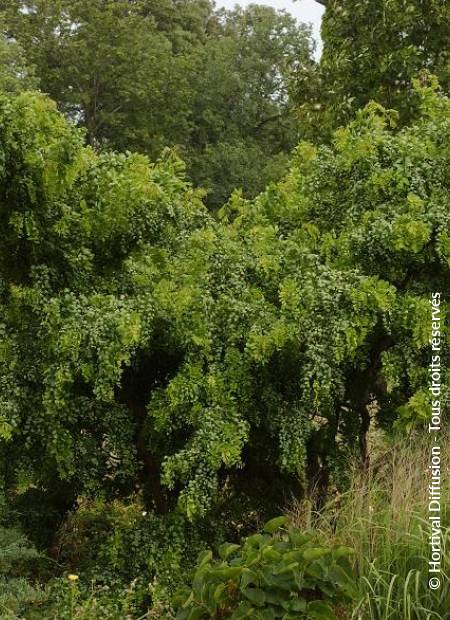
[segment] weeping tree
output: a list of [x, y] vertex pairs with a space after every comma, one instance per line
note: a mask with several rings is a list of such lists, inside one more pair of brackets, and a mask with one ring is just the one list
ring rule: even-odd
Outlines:
[[447, 321], [445, 291], [450, 261], [449, 160], [450, 104], [430, 87], [420, 89], [422, 116], [415, 126], [393, 133], [394, 115], [370, 105], [348, 127], [336, 132], [332, 146], [317, 148], [305, 142], [298, 147], [290, 174], [251, 202], [236, 193], [215, 219], [205, 210], [200, 195], [185, 181], [182, 163], [169, 154], [153, 165], [142, 155], [97, 154], [83, 144], [83, 134], [66, 122], [48, 99], [35, 93], [0, 99], [0, 188], [2, 341], [0, 350], [1, 462], [5, 490], [25, 489], [49, 500], [59, 516], [83, 493], [112, 498], [140, 490], [148, 507], [162, 515], [179, 509], [192, 520], [234, 495], [244, 494], [256, 504], [263, 496], [268, 512], [275, 512], [290, 493], [315, 488], [323, 498], [328, 484], [341, 482], [350, 452], [367, 462], [366, 434], [371, 423], [410, 428], [424, 422], [429, 409], [428, 380], [431, 290], [442, 293], [440, 309], [443, 324]]
[[[131, 490], [144, 475], [157, 504], [159, 475], [142, 435], [145, 413], [139, 406], [145, 395], [133, 396], [136, 386], [133, 377], [121, 377], [140, 349], [152, 348], [165, 332], [164, 317], [156, 314], [150, 290], [140, 297], [131, 293], [133, 273], [131, 261], [145, 250], [149, 271], [156, 269], [154, 279], [191, 228], [200, 226], [206, 217], [199, 195], [184, 182], [182, 164], [170, 156], [152, 166], [144, 156], [111, 154], [99, 156], [83, 145], [84, 135], [66, 122], [50, 101], [41, 95], [25, 94], [13, 99], [2, 98], [1, 125], [1, 215], [2, 253], [0, 261], [2, 309], [2, 354], [1, 391], [2, 435], [5, 440], [2, 468], [7, 489], [21, 477], [33, 481], [33, 490], [41, 489], [67, 508], [82, 489]], [[150, 389], [176, 368], [179, 352], [169, 336], [160, 356], [155, 348], [144, 387]]]

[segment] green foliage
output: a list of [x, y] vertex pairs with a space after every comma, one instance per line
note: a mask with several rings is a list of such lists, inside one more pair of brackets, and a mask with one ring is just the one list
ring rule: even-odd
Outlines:
[[69, 575], [52, 580], [47, 588], [49, 602], [42, 611], [41, 617], [50, 620], [117, 620], [125, 618], [137, 618], [136, 607], [134, 603], [134, 585], [131, 584], [126, 588], [116, 583], [113, 591], [108, 585], [93, 582], [88, 585], [79, 582], [76, 574]]
[[[50, 576], [40, 574], [40, 556], [17, 529], [0, 527], [0, 601], [2, 617], [95, 620], [172, 616], [171, 591], [185, 580], [195, 553], [220, 544], [218, 560], [209, 552], [202, 553], [189, 592], [175, 603], [179, 617], [334, 618], [351, 611], [371, 620], [447, 617], [448, 577], [439, 592], [424, 591], [423, 567], [429, 543], [423, 520], [427, 502], [404, 462], [396, 463], [380, 482], [386, 462], [371, 470], [370, 431], [375, 427], [415, 434], [427, 424], [430, 412], [429, 376], [431, 308], [441, 325], [442, 413], [450, 403], [449, 306], [446, 297], [450, 266], [450, 101], [441, 93], [448, 91], [449, 13], [445, 2], [328, 2], [324, 25], [325, 50], [319, 70], [312, 61], [309, 31], [287, 15], [262, 6], [216, 11], [206, 0], [3, 1], [0, 46], [0, 482], [28, 537], [56, 557], [57, 574], [43, 591], [33, 584]], [[260, 534], [245, 537], [255, 524], [273, 516], [290, 495], [309, 497], [317, 509], [333, 487], [338, 501], [323, 531], [304, 534], [275, 517]], [[325, 145], [302, 142], [295, 151], [289, 174], [254, 198], [267, 181], [281, 177], [298, 132], [291, 95], [295, 82], [303, 135], [326, 137]], [[359, 489], [348, 466], [356, 455], [365, 475]], [[208, 206], [223, 207], [213, 215], [205, 208], [205, 192], [192, 189], [186, 174], [207, 189]], [[35, 87], [34, 70], [42, 88], [56, 100], [23, 89]], [[448, 508], [443, 500], [443, 535], [448, 544]], [[357, 548], [350, 571], [348, 545]], [[187, 164], [164, 146], [175, 145]]]
[[298, 140], [298, 122], [293, 109], [289, 91], [292, 79], [299, 67], [312, 67], [312, 44], [308, 27], [298, 23], [289, 15], [266, 6], [251, 5], [246, 8], [235, 7], [232, 11], [221, 10], [211, 15], [207, 38], [202, 53], [202, 64], [197, 82], [197, 89], [192, 118], [193, 129], [189, 142], [183, 150], [194, 183], [209, 190], [208, 204], [215, 208], [221, 207], [235, 188], [243, 188], [246, 197], [254, 196], [265, 188], [268, 182], [279, 179], [287, 170], [290, 153]]
[[37, 88], [38, 82], [31, 67], [27, 65], [24, 52], [21, 46], [15, 41], [0, 33], [0, 92], [15, 93], [21, 90]]
[[151, 601], [153, 605], [168, 603], [170, 592], [184, 580], [185, 574], [193, 564], [197, 554], [205, 547], [205, 542], [211, 535], [209, 527], [195, 528], [183, 515], [175, 514], [161, 516], [145, 510], [140, 502], [104, 502], [98, 500], [89, 502], [85, 500], [79, 502], [77, 509], [70, 514], [60, 529], [56, 544], [59, 550], [59, 561], [67, 570], [80, 573], [82, 577], [78, 585], [83, 589], [85, 598], [90, 585], [95, 584], [97, 592], [110, 596], [117, 592], [128, 593], [128, 605], [136, 610], [144, 608]]
[[[120, 485], [137, 471], [136, 438], [138, 419], [129, 416], [123, 397], [114, 393], [123, 368], [129, 365], [137, 344], [151, 339], [150, 321], [161, 321], [163, 317], [156, 317], [151, 298], [146, 292], [137, 299], [129, 295], [129, 285], [116, 269], [132, 252], [137, 256], [144, 245], [151, 251], [144, 260], [146, 273], [161, 269], [177, 243], [180, 230], [185, 234], [204, 219], [204, 210], [199, 198], [178, 175], [182, 164], [170, 157], [151, 168], [143, 155], [97, 155], [82, 146], [82, 135], [65, 122], [48, 101], [36, 95], [23, 95], [2, 105], [3, 192], [1, 196], [3, 251], [0, 261], [4, 310], [2, 364], [4, 439], [15, 428], [17, 443], [5, 446], [10, 464], [14, 462], [13, 451], [21, 461], [21, 470], [34, 471], [38, 477], [34, 482], [46, 486], [57, 471], [61, 479], [79, 479], [72, 491], [74, 499], [78, 488], [91, 488], [95, 478]], [[45, 345], [34, 340], [39, 332], [44, 337]], [[7, 476], [15, 477], [20, 472], [8, 469]], [[136, 418], [141, 414], [135, 404]]]
[[292, 527], [282, 528], [287, 519], [281, 516], [267, 523], [262, 533], [255, 534], [245, 539], [241, 545], [225, 543], [219, 547], [220, 559], [214, 560], [210, 550], [201, 554], [192, 581], [192, 589], [184, 595], [179, 594], [176, 618], [180, 620], [210, 618], [268, 618], [332, 620], [336, 618], [335, 611], [338, 604], [346, 604], [355, 598], [357, 590], [353, 580], [350, 563], [348, 557], [353, 552], [349, 547], [337, 546], [333, 548], [316, 546], [313, 538]]
[[373, 100], [389, 109], [398, 111], [401, 125], [408, 124], [420, 115], [420, 101], [413, 87], [413, 80], [420, 77], [425, 83], [427, 71], [437, 75], [444, 93], [448, 95], [450, 84], [450, 9], [447, 0], [320, 0], [326, 7], [322, 22], [323, 52], [318, 70], [298, 72], [297, 83], [299, 112], [303, 120], [302, 128], [305, 136], [330, 140], [333, 130], [348, 123], [362, 107]]
[[286, 170], [288, 156], [297, 139], [296, 121], [287, 92], [290, 77], [300, 65], [312, 65], [310, 30], [288, 15], [268, 7], [253, 5], [245, 9], [215, 10], [209, 1], [141, 0], [130, 2], [126, 0], [59, 0], [55, 2], [7, 0], [3, 3], [5, 14], [5, 29], [26, 49], [29, 62], [35, 66], [42, 90], [50, 95], [67, 115], [86, 128], [89, 143], [95, 146], [144, 152], [155, 160], [166, 146], [177, 147], [187, 162], [189, 173], [196, 185], [205, 187], [209, 193], [208, 204], [218, 209], [238, 185], [251, 197], [263, 190], [267, 180], [278, 179]]
[[[353, 607], [353, 617], [368, 620], [381, 620], [387, 617], [397, 620], [424, 620], [431, 618], [446, 620], [448, 616], [448, 602], [450, 595], [450, 579], [444, 567], [440, 575], [441, 585], [436, 591], [429, 587], [429, 570], [431, 525], [428, 519], [428, 483], [424, 485], [424, 472], [428, 470], [431, 441], [424, 431], [413, 432], [409, 438], [397, 432], [394, 436], [377, 430], [370, 433], [371, 459], [368, 469], [362, 472], [359, 463], [346, 463], [350, 470], [350, 480], [346, 492], [330, 499], [319, 513], [310, 514], [304, 507], [297, 505], [291, 516], [296, 526], [308, 531], [311, 527], [323, 545], [337, 544], [352, 545], [355, 551], [352, 560], [354, 574], [359, 586], [359, 596]], [[450, 524], [449, 483], [447, 476], [443, 476], [441, 491], [441, 533], [442, 567], [447, 566], [449, 561]], [[442, 462], [447, 463], [449, 456], [448, 427], [442, 428]]]
[[38, 610], [46, 599], [44, 592], [30, 581], [30, 577], [37, 576], [40, 556], [36, 550], [18, 529], [0, 526], [0, 612], [2, 618], [11, 620], [22, 618], [22, 614], [27, 610], [30, 618], [34, 618], [33, 612]]
[[[186, 71], [187, 58], [183, 51], [193, 46], [189, 39], [195, 37], [194, 29], [199, 28], [207, 14], [208, 3], [192, 3], [190, 29], [177, 31], [181, 20], [174, 18], [170, 3], [128, 2], [121, 0], [111, 0], [107, 2], [86, 0], [47, 2], [40, 0], [31, 3], [13, 0], [4, 3], [6, 27], [27, 51], [30, 61], [35, 65], [42, 90], [50, 95], [63, 111], [86, 127], [89, 142], [95, 144], [107, 141], [120, 148], [136, 148], [144, 143], [147, 151], [153, 157], [160, 153], [162, 147], [185, 139], [189, 128], [189, 92]], [[173, 42], [156, 24], [165, 17], [174, 21], [172, 28], [179, 37], [180, 54], [172, 51]], [[175, 133], [171, 130], [166, 118], [176, 118]], [[163, 96], [168, 84], [171, 89], [170, 96]]]
[[[197, 193], [184, 180], [181, 162], [169, 156], [152, 166], [142, 155], [95, 154], [82, 146], [82, 136], [42, 97], [30, 94], [3, 100], [1, 109], [3, 166], [1, 204], [3, 249], [0, 259], [3, 288], [2, 394], [6, 485], [13, 488], [21, 471], [26, 470], [37, 487], [68, 483], [74, 500], [78, 493], [127, 494], [140, 484], [147, 505], [163, 515], [177, 506], [192, 519], [205, 514], [220, 499], [218, 489], [229, 475], [236, 490], [250, 477], [267, 483], [282, 474], [284, 491], [298, 492], [299, 482], [326, 486], [331, 466], [362, 443], [369, 423], [367, 407], [375, 397], [380, 406], [380, 422], [391, 426], [408, 402], [411, 408], [427, 387], [429, 290], [443, 291], [450, 267], [438, 239], [449, 230], [448, 185], [449, 102], [429, 89], [422, 92], [424, 115], [419, 124], [394, 135], [381, 108], [372, 106], [360, 113], [355, 123], [336, 133], [334, 146], [317, 149], [303, 143], [287, 180], [250, 202], [236, 194], [216, 221], [207, 214]], [[440, 315], [447, 321], [447, 302], [442, 298]]]

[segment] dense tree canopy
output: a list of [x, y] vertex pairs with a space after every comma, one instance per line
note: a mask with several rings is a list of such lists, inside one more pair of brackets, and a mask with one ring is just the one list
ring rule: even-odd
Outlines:
[[170, 3], [165, 4], [111, 0], [107, 2], [86, 0], [47, 2], [40, 0], [32, 3], [13, 0], [5, 3], [5, 26], [7, 34], [17, 39], [24, 47], [39, 76], [41, 89], [53, 98], [64, 113], [86, 127], [88, 143], [101, 145], [105, 141], [112, 147], [122, 149], [145, 149], [151, 157], [156, 157], [164, 146], [185, 142], [189, 134], [189, 115], [192, 104], [193, 86], [190, 82], [197, 59], [193, 49], [204, 34], [205, 24], [210, 11], [208, 2], [187, 3], [190, 19], [183, 20], [183, 6], [186, 13], [186, 3], [177, 3], [182, 14], [177, 15], [177, 8]]
[[448, 94], [450, 82], [450, 8], [447, 0], [323, 0], [326, 7], [322, 25], [322, 35], [324, 47], [319, 70], [311, 83], [310, 77], [303, 75], [300, 81], [300, 97], [304, 99], [304, 87], [312, 89], [309, 105], [305, 106], [316, 126], [315, 134], [327, 134], [328, 129], [347, 123], [361, 107], [373, 99], [385, 107], [399, 111], [401, 123], [407, 123], [419, 113], [419, 103], [411, 82], [425, 69], [439, 76], [441, 88]]
[[248, 197], [262, 191], [267, 181], [279, 178], [286, 169], [288, 157], [297, 140], [296, 117], [287, 93], [291, 76], [312, 63], [312, 46], [309, 29], [286, 14], [268, 7], [256, 6], [216, 11], [207, 0], [172, 1], [162, 2], [111, 0], [59, 0], [55, 2], [8, 0], [4, 3], [4, 32], [19, 42], [27, 52], [27, 59], [36, 69], [41, 89], [56, 101], [60, 110], [86, 128], [88, 142], [97, 147], [136, 150], [157, 158], [165, 146], [177, 146], [187, 164], [191, 179], [209, 191], [209, 205], [220, 207], [235, 187], [242, 187]]
[[247, 196], [253, 196], [264, 189], [267, 182], [279, 178], [287, 168], [289, 156], [298, 139], [298, 122], [289, 93], [294, 76], [314, 64], [311, 58], [312, 45], [306, 26], [297, 24], [290, 15], [275, 12], [271, 7], [252, 5], [245, 9], [239, 8], [229, 12], [222, 10], [211, 19], [210, 32], [203, 49], [203, 64], [199, 78], [193, 114], [193, 130], [186, 153], [187, 161], [191, 163], [192, 177], [196, 183], [212, 192], [210, 203], [220, 207], [236, 187], [243, 187]]
[[449, 274], [448, 143], [450, 105], [430, 88], [422, 92], [424, 116], [418, 124], [395, 135], [389, 129], [390, 116], [380, 108], [368, 108], [346, 129], [336, 133], [333, 147], [299, 146], [291, 173], [279, 187], [271, 187], [252, 203], [235, 196], [217, 221], [207, 214], [198, 196], [183, 179], [181, 163], [169, 158], [151, 166], [143, 155], [97, 154], [82, 145], [82, 134], [69, 125], [45, 98], [33, 94], [2, 100], [2, 245], [1, 264], [3, 312], [2, 387], [5, 476], [10, 486], [26, 468], [44, 488], [54, 478], [72, 481], [73, 492], [127, 493], [137, 484], [143, 484], [149, 506], [166, 513], [177, 500], [190, 517], [204, 513], [218, 497], [219, 481], [227, 477], [238, 489], [248, 476], [267, 478], [284, 475], [287, 489], [308, 474], [324, 485], [341, 452], [359, 444], [365, 459], [364, 437], [370, 422], [367, 406], [375, 399], [381, 403], [385, 423], [391, 424], [401, 415], [410, 422], [423, 413], [427, 374], [429, 290], [442, 291]]
[[[126, 618], [241, 618], [332, 619], [356, 612], [365, 620], [446, 618], [450, 582], [444, 573], [442, 590], [432, 591], [423, 575], [429, 533], [423, 527], [428, 488], [413, 499], [397, 489], [395, 460], [388, 464], [376, 441], [397, 449], [400, 435], [429, 438], [431, 327], [439, 346], [440, 410], [444, 429], [450, 398], [449, 306], [447, 296], [450, 267], [450, 185], [449, 12], [447, 2], [325, 0], [324, 53], [319, 66], [313, 61], [309, 29], [284, 13], [260, 5], [218, 11], [208, 0], [4, 0], [1, 4], [0, 65], [0, 607], [11, 620], [122, 620]], [[351, 560], [354, 510], [359, 510], [359, 559]], [[307, 534], [276, 517], [294, 497], [298, 503], [290, 516]], [[174, 587], [185, 582], [200, 550], [191, 588], [174, 597]], [[448, 500], [442, 499], [442, 541], [449, 539]], [[262, 532], [236, 543], [270, 518]], [[204, 547], [218, 544], [218, 556]], [[321, 531], [310, 529], [318, 517]]]

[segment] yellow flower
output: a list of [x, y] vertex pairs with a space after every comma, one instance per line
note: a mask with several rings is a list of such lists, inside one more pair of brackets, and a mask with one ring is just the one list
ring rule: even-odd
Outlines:
[[77, 581], [79, 578], [79, 576], [75, 574], [69, 574], [68, 577], [69, 580], [73, 582]]

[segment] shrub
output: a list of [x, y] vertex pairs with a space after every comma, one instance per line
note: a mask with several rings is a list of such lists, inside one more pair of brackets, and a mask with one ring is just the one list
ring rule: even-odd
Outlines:
[[27, 618], [33, 618], [33, 612], [45, 599], [45, 595], [41, 589], [31, 584], [27, 577], [31, 576], [32, 568], [36, 571], [40, 555], [30, 544], [23, 534], [17, 529], [0, 526], [0, 617], [5, 620], [22, 617], [23, 611], [28, 610]]
[[[70, 514], [58, 535], [59, 559], [66, 572], [81, 575], [76, 584], [77, 598], [82, 605], [90, 607], [95, 604], [104, 609], [106, 599], [134, 610], [139, 615], [150, 606], [163, 605], [169, 601], [171, 592], [185, 582], [185, 574], [194, 563], [197, 555], [206, 545], [207, 533], [194, 526], [181, 514], [160, 516], [151, 511], [147, 512], [135, 497], [134, 501], [124, 502], [117, 500], [113, 502], [79, 500], [78, 509]], [[64, 600], [73, 596], [74, 588], [64, 577], [60, 583], [54, 583], [54, 597]]]
[[335, 612], [337, 608], [350, 602], [356, 595], [357, 590], [352, 577], [348, 556], [353, 552], [350, 548], [343, 546], [331, 547], [317, 546], [312, 535], [304, 534], [297, 528], [283, 527], [287, 520], [284, 516], [268, 521], [263, 531], [247, 538], [240, 544], [225, 543], [219, 547], [219, 559], [214, 559], [211, 550], [201, 554], [193, 577], [191, 589], [186, 593], [180, 594], [175, 602], [177, 620], [197, 620], [211, 618], [231, 618], [235, 620], [249, 617], [268, 620], [278, 618], [286, 620], [304, 618], [331, 620], [336, 617]]

